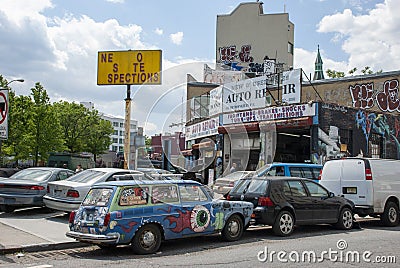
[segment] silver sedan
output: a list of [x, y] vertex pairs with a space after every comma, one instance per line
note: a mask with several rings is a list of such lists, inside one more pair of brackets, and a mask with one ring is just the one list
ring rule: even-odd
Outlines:
[[138, 171], [115, 168], [92, 168], [80, 172], [64, 181], [49, 183], [47, 194], [42, 198], [46, 206], [52, 209], [68, 212], [78, 209], [82, 201], [90, 189], [93, 184], [107, 181], [124, 180], [142, 180], [146, 179], [143, 173]]

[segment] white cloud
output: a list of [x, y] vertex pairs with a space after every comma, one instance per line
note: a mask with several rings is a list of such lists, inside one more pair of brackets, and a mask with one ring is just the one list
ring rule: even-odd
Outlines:
[[178, 33], [170, 34], [170, 39], [172, 42], [173, 43], [177, 45], [181, 45], [183, 40], [183, 32], [176, 32]]
[[121, 4], [125, 2], [125, 0], [106, 0], [106, 2], [114, 3], [119, 4]]
[[388, 71], [398, 70], [400, 66], [400, 44], [398, 40], [400, 33], [400, 20], [397, 18], [400, 13], [400, 7], [397, 0], [386, 0], [384, 3], [378, 4], [365, 15], [354, 15], [352, 11], [348, 9], [344, 10], [343, 12], [324, 17], [319, 24], [318, 31], [322, 33], [334, 33], [336, 41], [341, 41], [343, 50], [349, 55], [348, 65], [350, 69], [355, 67], [360, 70], [369, 65], [374, 72], [379, 70]]
[[157, 28], [153, 31], [158, 35], [163, 35], [163, 30], [159, 28]]

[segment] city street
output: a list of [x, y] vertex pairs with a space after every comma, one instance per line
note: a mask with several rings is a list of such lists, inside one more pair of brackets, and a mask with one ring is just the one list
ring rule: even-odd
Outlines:
[[[164, 242], [160, 251], [155, 254], [142, 256], [133, 254], [129, 246], [125, 246], [109, 251], [93, 246], [58, 250], [34, 252], [19, 252], [12, 254], [0, 255], [0, 267], [107, 267], [111, 266], [126, 267], [144, 267], [178, 266], [187, 267], [209, 266], [264, 267], [295, 267], [306, 265], [310, 267], [398, 267], [394, 262], [399, 261], [400, 251], [399, 245], [400, 237], [400, 226], [392, 228], [382, 226], [378, 220], [360, 220], [361, 229], [354, 229], [348, 232], [337, 230], [328, 225], [310, 226], [297, 227], [292, 236], [285, 238], [274, 236], [270, 227], [250, 227], [241, 240], [231, 243], [223, 242], [218, 235]], [[57, 224], [67, 224], [68, 218], [64, 215], [54, 216], [54, 213], [49, 213], [51, 217], [44, 219], [44, 209], [36, 209], [37, 217], [35, 217], [33, 211], [25, 212], [30, 218], [32, 227], [45, 221], [57, 222]], [[49, 237], [59, 237], [63, 234], [51, 234], [55, 230], [47, 230]], [[0, 214], [0, 218], [4, 220], [6, 214]]]

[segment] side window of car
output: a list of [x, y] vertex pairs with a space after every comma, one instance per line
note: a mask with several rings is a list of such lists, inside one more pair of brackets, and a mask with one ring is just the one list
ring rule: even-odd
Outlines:
[[307, 196], [306, 190], [305, 189], [300, 181], [295, 180], [292, 180], [288, 181], [288, 185], [289, 184], [292, 196]]
[[284, 195], [288, 196], [289, 194], [289, 196], [292, 195], [291, 192], [290, 187], [287, 181], [283, 181], [282, 188], [283, 186], [283, 191]]
[[302, 177], [302, 175], [301, 168], [299, 167], [289, 167], [290, 172], [290, 176], [295, 177]]
[[302, 170], [303, 171], [303, 175], [302, 177], [310, 179], [313, 179], [313, 174], [311, 168], [305, 167], [303, 167]]
[[153, 186], [151, 193], [152, 202], [153, 204], [164, 203], [170, 203], [177, 202], [179, 201], [177, 189], [176, 185], [161, 185], [159, 186]]
[[148, 194], [149, 190], [148, 187], [129, 187], [122, 190], [119, 200], [119, 204], [120, 206], [124, 206], [143, 205], [148, 204], [149, 195]]
[[179, 189], [182, 203], [183, 202], [200, 201], [204, 201], [208, 200], [207, 196], [206, 195], [199, 186], [195, 185], [179, 185]]
[[320, 186], [319, 184], [309, 181], [305, 181], [306, 187], [308, 188], [309, 192], [312, 197], [327, 197], [329, 196], [329, 192], [325, 189]]
[[62, 171], [58, 173], [55, 180], [57, 181], [59, 180], [63, 180], [67, 178], [68, 176], [66, 172]]

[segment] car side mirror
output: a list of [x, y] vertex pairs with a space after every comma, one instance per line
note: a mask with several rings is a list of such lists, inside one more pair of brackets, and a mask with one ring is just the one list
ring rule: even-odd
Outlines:
[[336, 195], [332, 192], [329, 192], [328, 197], [331, 198], [335, 196]]

